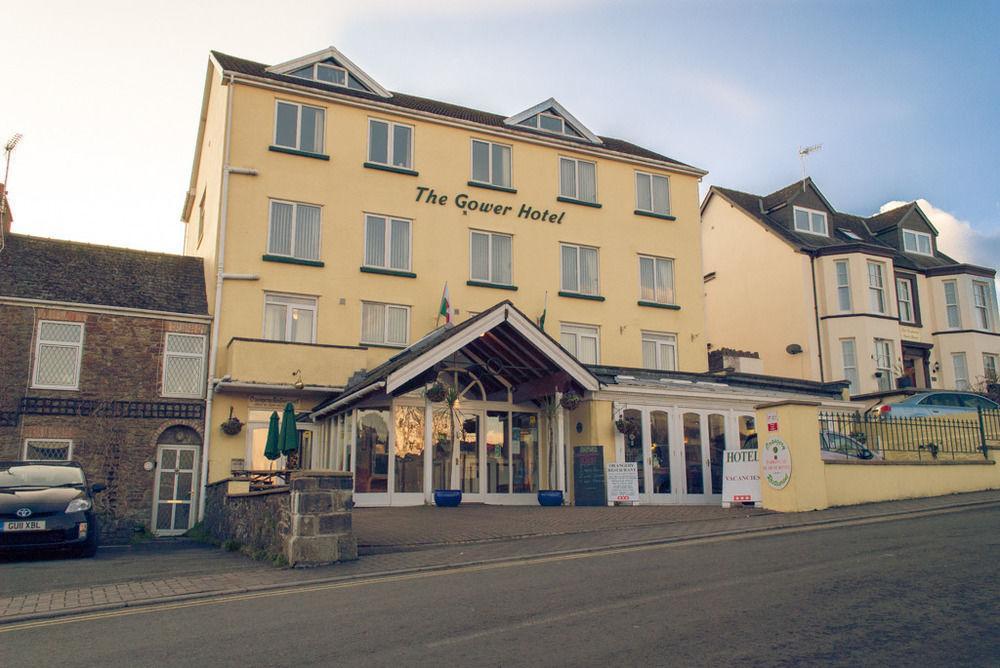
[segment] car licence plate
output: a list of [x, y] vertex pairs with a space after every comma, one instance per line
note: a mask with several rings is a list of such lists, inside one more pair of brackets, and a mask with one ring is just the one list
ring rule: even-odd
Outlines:
[[46, 522], [43, 520], [20, 520], [16, 521], [4, 521], [2, 528], [4, 532], [27, 531], [42, 531], [46, 529]]

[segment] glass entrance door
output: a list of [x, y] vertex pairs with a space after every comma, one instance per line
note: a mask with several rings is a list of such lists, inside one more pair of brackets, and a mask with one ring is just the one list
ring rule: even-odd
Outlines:
[[158, 450], [156, 484], [155, 515], [154, 531], [158, 535], [169, 536], [183, 534], [191, 528], [194, 517], [193, 507], [196, 486], [198, 455], [198, 448], [191, 446], [174, 446], [160, 445]]
[[482, 501], [480, 461], [480, 447], [482, 436], [482, 416], [480, 412], [456, 411], [456, 424], [458, 453], [455, 458], [456, 468], [453, 479], [457, 486], [463, 493], [463, 501]]

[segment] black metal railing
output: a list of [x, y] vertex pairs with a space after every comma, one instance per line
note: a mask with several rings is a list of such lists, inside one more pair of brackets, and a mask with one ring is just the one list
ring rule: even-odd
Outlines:
[[903, 460], [968, 459], [987, 456], [987, 441], [1000, 438], [1000, 411], [980, 411], [973, 413], [927, 417], [894, 417], [859, 413], [820, 412], [819, 419], [821, 448], [826, 452], [825, 456], [863, 459]]
[[1000, 441], [1000, 409], [993, 409], [989, 410], [980, 410], [981, 423], [985, 439], [995, 441]]
[[250, 491], [260, 491], [280, 488], [288, 485], [293, 471], [286, 469], [278, 469], [276, 470], [231, 470], [231, 479], [236, 480], [249, 482]]

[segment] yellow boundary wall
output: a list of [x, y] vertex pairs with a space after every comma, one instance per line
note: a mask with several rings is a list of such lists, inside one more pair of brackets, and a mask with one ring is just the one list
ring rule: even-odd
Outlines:
[[[1000, 468], [997, 464], [999, 444], [993, 442], [987, 458], [980, 457], [976, 460], [892, 461], [846, 461], [824, 462], [820, 455], [818, 403], [790, 401], [757, 406], [757, 421], [761, 454], [762, 505], [769, 509], [784, 512], [794, 512], [865, 503], [995, 489], [1000, 489]], [[786, 444], [790, 452], [792, 473], [784, 489], [774, 489], [768, 484], [764, 470], [767, 442], [776, 437]], [[770, 432], [771, 425], [776, 425], [776, 429]]]

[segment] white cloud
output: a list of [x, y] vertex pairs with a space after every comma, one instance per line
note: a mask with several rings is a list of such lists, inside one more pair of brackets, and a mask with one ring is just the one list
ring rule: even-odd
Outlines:
[[[924, 198], [916, 201], [923, 212], [937, 229], [939, 233], [937, 241], [940, 250], [958, 261], [995, 268], [1000, 258], [1000, 233], [995, 232], [985, 233], [973, 227], [968, 221], [962, 220], [953, 214], [937, 207]], [[891, 201], [882, 205], [879, 210], [880, 213], [908, 203], [900, 201]]]

